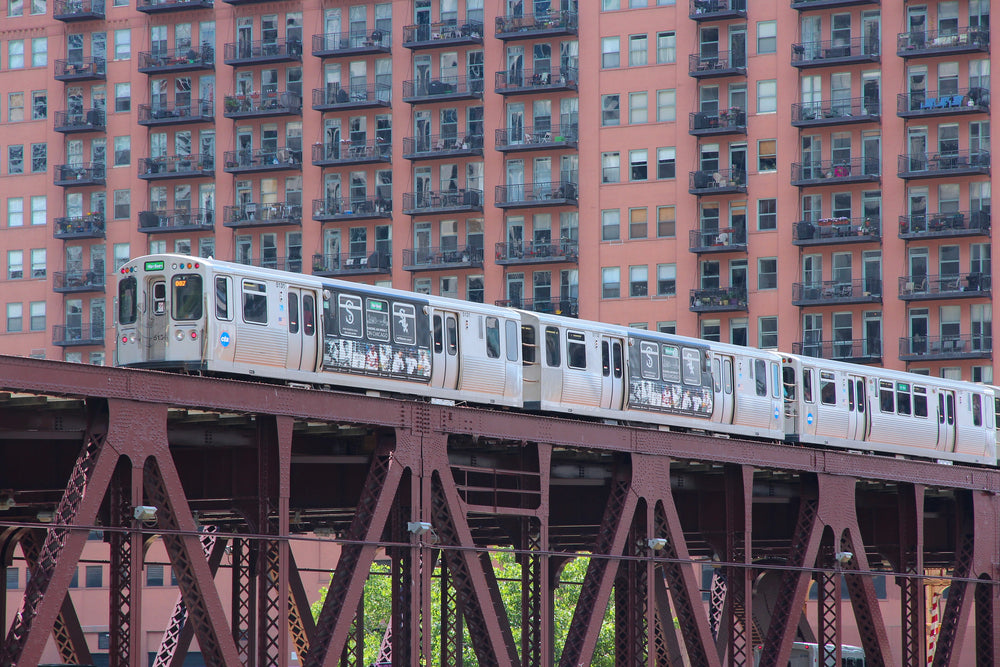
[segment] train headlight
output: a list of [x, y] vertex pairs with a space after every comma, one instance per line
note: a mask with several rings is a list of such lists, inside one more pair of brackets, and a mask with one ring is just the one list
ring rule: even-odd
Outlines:
[[128, 339], [130, 343], [135, 343], [136, 339], [136, 337], [134, 333], [130, 333]]
[[184, 337], [184, 332], [181, 330], [177, 330], [175, 333], [175, 337], [177, 341], [182, 341]]

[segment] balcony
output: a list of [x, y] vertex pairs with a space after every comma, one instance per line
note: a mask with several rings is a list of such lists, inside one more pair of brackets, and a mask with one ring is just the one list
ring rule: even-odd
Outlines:
[[103, 213], [91, 213], [86, 215], [55, 218], [53, 222], [53, 236], [57, 239], [70, 240], [101, 239], [105, 238], [105, 221]]
[[415, 161], [439, 158], [456, 158], [478, 156], [483, 156], [483, 137], [480, 133], [476, 135], [467, 135], [461, 138], [456, 135], [433, 135], [413, 137], [407, 137], [403, 139], [403, 158]]
[[927, 214], [905, 215], [899, 217], [899, 238], [908, 240], [942, 238], [948, 238], [990, 235], [991, 219], [991, 214], [989, 210], [942, 212]]
[[81, 187], [105, 185], [105, 165], [101, 163], [83, 163], [85, 164], [55, 165], [55, 177], [54, 184], [63, 187]]
[[746, 287], [730, 287], [728, 288], [713, 288], [691, 289], [690, 294], [690, 310], [694, 312], [717, 312], [748, 311], [748, 296]]
[[992, 336], [988, 334], [969, 334], [967, 335], [939, 336], [920, 336], [904, 337], [899, 339], [899, 359], [905, 361], [920, 361], [974, 359], [992, 359]]
[[272, 171], [302, 170], [302, 153], [301, 148], [271, 148], [265, 149], [228, 151], [224, 152], [225, 172], [236, 174], [245, 174]]
[[745, 170], [729, 169], [721, 169], [716, 171], [704, 170], [689, 172], [689, 193], [699, 195], [731, 194], [736, 193], [745, 193], [747, 188]]
[[800, 68], [808, 68], [848, 64], [880, 62], [879, 43], [862, 37], [858, 37], [847, 40], [822, 41], [802, 43], [793, 43], [791, 49], [791, 65]]
[[57, 293], [71, 293], [104, 292], [105, 288], [105, 277], [103, 272], [89, 270], [85, 271], [57, 272], [53, 273], [53, 291]]
[[446, 247], [427, 247], [403, 250], [403, 269], [412, 272], [448, 269], [460, 269], [483, 268], [483, 249], [472, 245]]
[[713, 113], [702, 111], [689, 113], [689, 134], [696, 136], [711, 136], [731, 134], [746, 134], [746, 114], [744, 110], [738, 108], [734, 108]]
[[880, 303], [882, 299], [882, 280], [873, 278], [862, 278], [844, 281], [825, 281], [810, 283], [792, 283], [792, 304], [798, 306], [818, 306]]
[[139, 125], [150, 127], [156, 127], [197, 123], [214, 123], [215, 118], [214, 105], [211, 99], [196, 99], [186, 102], [164, 105], [156, 105], [140, 104], [137, 108], [137, 121]]
[[269, 226], [278, 226], [301, 225], [301, 205], [283, 202], [261, 204], [255, 203], [249, 203], [233, 206], [226, 206], [224, 210], [223, 225], [230, 228], [249, 228]]
[[863, 364], [880, 363], [882, 359], [882, 345], [880, 339], [851, 339], [845, 340], [810, 342], [793, 342], [793, 354], [831, 360]]
[[482, 99], [484, 86], [483, 80], [479, 78], [469, 79], [465, 77], [444, 77], [427, 81], [421, 80], [411, 80], [403, 81], [403, 101], [411, 104]]
[[708, 78], [738, 76], [746, 76], [746, 53], [719, 52], [713, 55], [689, 54], [689, 76], [697, 78]]
[[349, 140], [314, 144], [312, 148], [312, 164], [318, 166], [356, 165], [362, 164], [391, 163], [392, 153], [392, 147], [390, 143], [377, 140], [366, 143], [353, 143]]
[[55, 60], [54, 67], [54, 78], [59, 81], [70, 82], [77, 82], [99, 80], [106, 80], [106, 59], [100, 58], [87, 57], [71, 60]]
[[53, 18], [58, 21], [69, 22], [100, 20], [105, 20], [105, 0], [53, 0]]
[[746, 231], [742, 229], [738, 230], [731, 227], [712, 230], [689, 230], [689, 251], [698, 254], [704, 254], [734, 252], [747, 252], [747, 244]]
[[876, 99], [860, 97], [847, 99], [827, 100], [815, 102], [791, 104], [792, 125], [798, 127], [811, 127], [840, 125], [852, 123], [880, 122], [880, 101]]
[[881, 0], [791, 0], [791, 8], [801, 11], [805, 11], [819, 9], [835, 8], [862, 5], [879, 5]]
[[330, 197], [326, 199], [314, 199], [312, 203], [312, 219], [321, 222], [348, 221], [378, 219], [391, 219], [392, 204], [391, 199], [376, 198], [354, 199]]
[[495, 206], [504, 209], [509, 208], [553, 206], [577, 206], [578, 188], [577, 183], [570, 181], [528, 183], [517, 185], [499, 185], [495, 187]]
[[897, 37], [897, 55], [904, 58], [928, 56], [950, 55], [979, 52], [988, 53], [990, 45], [990, 35], [988, 27], [964, 27], [950, 30], [929, 30], [899, 33]]
[[445, 213], [483, 212], [483, 194], [481, 190], [469, 189], [459, 189], [444, 191], [428, 191], [417, 193], [403, 193], [403, 213], [410, 216]]
[[312, 89], [312, 108], [321, 111], [330, 111], [353, 110], [384, 107], [388, 108], [391, 104], [391, 89], [387, 85], [379, 84], [352, 86], [348, 88], [342, 88], [338, 83], [332, 83], [327, 85], [325, 89]]
[[841, 245], [846, 244], [881, 242], [880, 220], [868, 217], [837, 217], [835, 218], [823, 218], [812, 221], [797, 221], [793, 227], [793, 245], [800, 246]]
[[85, 111], [56, 111], [54, 115], [55, 131], [66, 134], [94, 132], [103, 132], [106, 128], [106, 118], [104, 109], [92, 108]]
[[516, 243], [497, 243], [495, 247], [495, 264], [503, 266], [561, 263], [578, 263], [578, 243], [574, 241], [549, 242], [524, 241]]
[[139, 213], [139, 222], [138, 231], [147, 234], [174, 233], [209, 232], [214, 231], [214, 210], [197, 207], [196, 209], [180, 209], [149, 211], [143, 211]]
[[914, 301], [963, 298], [987, 297], [991, 295], [991, 274], [975, 272], [944, 275], [904, 276], [899, 277], [899, 299], [906, 301]]
[[747, 15], [746, 4], [747, 0], [689, 0], [689, 18], [698, 21], [710, 21], [740, 18], [746, 19]]
[[302, 42], [296, 39], [290, 40], [278, 39], [273, 41], [248, 41], [224, 44], [224, 63], [233, 66], [242, 66], [288, 62], [302, 62]]
[[74, 325], [53, 325], [53, 345], [63, 347], [104, 345], [105, 329], [103, 323], [83, 323]]
[[495, 147], [498, 152], [513, 152], [535, 150], [552, 150], [564, 148], [574, 149], [578, 148], [578, 124], [574, 123], [567, 125], [543, 126], [531, 126], [520, 128], [503, 128], [495, 131]]
[[578, 72], [574, 67], [561, 67], [558, 75], [549, 71], [534, 71], [530, 69], [511, 71], [500, 71], [495, 74], [495, 92], [502, 95], [519, 95], [546, 92], [573, 91], [577, 90]]
[[990, 152], [983, 150], [977, 151], [957, 151], [941, 153], [927, 153], [898, 156], [898, 178], [911, 179], [960, 176], [982, 174], [987, 176], [990, 172]]
[[232, 261], [243, 265], [290, 272], [299, 273], [303, 273], [303, 258], [299, 256], [286, 257], [269, 254], [261, 257], [241, 258], [234, 258]]
[[257, 93], [228, 95], [224, 97], [224, 117], [234, 119], [245, 119], [301, 115], [302, 107], [302, 101], [301, 96], [288, 92], [269, 91], [264, 93]]
[[468, 21], [459, 25], [457, 20], [452, 20], [426, 24], [409, 25], [403, 27], [403, 47], [413, 50], [417, 50], [483, 44], [484, 24], [480, 21]]
[[925, 91], [898, 94], [897, 99], [897, 115], [902, 118], [914, 118], [946, 116], [973, 113], [989, 113], [990, 92], [988, 88], [974, 87], [947, 93], [940, 91]]
[[854, 157], [849, 159], [827, 160], [821, 160], [805, 163], [792, 163], [791, 185], [798, 186], [839, 185], [857, 183], [878, 182], [880, 178], [880, 165], [878, 159], [868, 159], [860, 157]]
[[495, 305], [503, 307], [512, 308], [534, 312], [559, 315], [574, 318], [578, 317], [579, 306], [577, 297], [566, 297], [564, 298], [536, 299], [518, 299], [496, 300]]
[[138, 178], [149, 181], [188, 178], [209, 177], [214, 176], [214, 156], [210, 154], [190, 154], [186, 155], [163, 156], [152, 158], [140, 158]]
[[386, 275], [391, 274], [391, 255], [377, 251], [365, 257], [348, 253], [328, 255], [314, 253], [312, 263], [312, 274], [324, 277], [342, 277], [372, 275]]
[[138, 72], [152, 74], [164, 74], [203, 70], [214, 70], [215, 64], [215, 49], [209, 45], [204, 44], [199, 51], [192, 48], [167, 50], [151, 52], [142, 51], [138, 53]]
[[495, 17], [495, 37], [505, 41], [511, 41], [533, 39], [553, 36], [574, 35], [578, 34], [578, 15], [576, 11], [568, 10], [562, 10], [536, 14], [515, 14]]
[[136, 10], [143, 13], [150, 14], [155, 14], [185, 11], [200, 9], [211, 9], [215, 6], [213, 0], [137, 0]]
[[319, 34], [313, 35], [312, 42], [312, 55], [321, 58], [332, 57], [386, 54], [391, 53], [391, 35], [375, 28], [370, 34], [364, 33], [352, 33], [346, 32]]

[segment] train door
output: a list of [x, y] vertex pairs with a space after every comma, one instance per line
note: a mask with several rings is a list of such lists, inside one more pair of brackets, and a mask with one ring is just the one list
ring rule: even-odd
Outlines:
[[623, 408], [624, 390], [623, 355], [623, 343], [621, 339], [602, 335], [601, 340], [602, 370], [602, 380], [601, 407], [606, 409], [619, 410]]
[[317, 350], [315, 327], [316, 318], [315, 313], [316, 298], [314, 291], [295, 288], [288, 288], [288, 327], [287, 368], [291, 370], [315, 370]]
[[146, 358], [150, 361], [166, 360], [167, 319], [167, 288], [165, 279], [160, 275], [149, 280], [145, 313], [145, 320], [146, 330], [143, 338], [147, 348]]
[[733, 379], [734, 365], [733, 357], [728, 355], [721, 355], [715, 354], [712, 366], [714, 398], [713, 421], [717, 423], [728, 424], [733, 423], [735, 403], [734, 398], [734, 383]]
[[[440, 311], [434, 311], [432, 325], [433, 331], [433, 345], [431, 386], [452, 389], [457, 389], [459, 370], [458, 314], [452, 312]], [[497, 324], [495, 335], [497, 351], [499, 349], [499, 325]], [[487, 348], [491, 345], [491, 337], [492, 331], [487, 331]]]
[[953, 390], [938, 390], [938, 437], [937, 450], [945, 452], [954, 452], [955, 444], [956, 423], [955, 414], [955, 395]]
[[866, 397], [865, 381], [863, 376], [847, 374], [848, 419], [847, 438], [851, 440], [865, 440], [867, 431], [867, 411], [868, 407]]

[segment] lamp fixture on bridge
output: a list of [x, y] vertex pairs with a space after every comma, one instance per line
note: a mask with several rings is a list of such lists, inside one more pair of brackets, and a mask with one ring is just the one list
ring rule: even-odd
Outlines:
[[135, 507], [133, 514], [135, 520], [146, 522], [156, 521], [157, 507], [140, 505]]
[[50, 510], [40, 510], [36, 516], [37, 520], [42, 523], [50, 523], [54, 520], [55, 516], [54, 511]]
[[836, 561], [840, 566], [844, 566], [850, 562], [854, 555], [851, 551], [840, 551], [833, 554]]
[[407, 522], [407, 531], [418, 536], [424, 535], [432, 530], [432, 525], [430, 522], [419, 521], [415, 522]]
[[668, 542], [667, 538], [658, 537], [660, 538], [650, 538], [646, 541], [649, 548], [656, 552], [661, 551], [665, 548]]

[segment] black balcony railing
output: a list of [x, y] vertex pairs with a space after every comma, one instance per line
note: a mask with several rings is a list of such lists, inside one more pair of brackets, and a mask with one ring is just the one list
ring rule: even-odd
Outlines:
[[137, 108], [137, 123], [146, 126], [160, 126], [207, 122], [214, 122], [215, 115], [214, 102], [210, 99], [195, 99], [171, 104], [140, 104]]
[[226, 43], [224, 47], [224, 63], [228, 65], [251, 65], [259, 63], [271, 63], [297, 61], [302, 61], [302, 42], [296, 39], [289, 40], [277, 39], [272, 41], [244, 41], [232, 43]]
[[71, 60], [58, 59], [54, 62], [54, 79], [62, 81], [104, 80], [106, 76], [106, 62], [105, 58], [84, 57]]
[[689, 114], [689, 134], [696, 136], [705, 136], [738, 133], [746, 134], [746, 112], [742, 109], [734, 108], [716, 112], [698, 111]]
[[84, 271], [71, 271], [53, 272], [53, 291], [60, 293], [74, 293], [99, 291], [103, 292], [105, 288], [105, 276], [103, 272], [91, 269]]
[[160, 13], [165, 13], [198, 9], [209, 9], [214, 7], [214, 0], [137, 0], [137, 11], [149, 14]]
[[473, 189], [457, 189], [444, 191], [430, 191], [403, 194], [403, 213], [407, 215], [416, 215], [428, 213], [447, 212], [482, 211], [483, 203], [483, 194], [481, 190]]
[[483, 44], [484, 24], [480, 21], [468, 21], [460, 22], [456, 19], [426, 24], [420, 24], [404, 26], [403, 31], [403, 46], [410, 49], [420, 49], [473, 44]]
[[952, 54], [982, 51], [988, 52], [990, 44], [990, 34], [987, 26], [917, 31], [899, 33], [897, 37], [897, 54], [905, 58], [932, 55]]
[[494, 305], [541, 313], [552, 314], [576, 318], [579, 314], [579, 308], [578, 297], [553, 297], [546, 299], [537, 298], [529, 299], [512, 299], [496, 300]]
[[694, 312], [711, 312], [744, 311], [748, 310], [748, 293], [746, 287], [724, 287], [720, 288], [703, 288], [690, 290], [690, 310]]
[[55, 165], [55, 185], [65, 187], [81, 187], [105, 184], [105, 165], [101, 163], [83, 163], [85, 164]]
[[747, 59], [745, 52], [719, 52], [706, 54], [698, 53], [689, 54], [689, 75], [693, 77], [707, 78], [729, 76], [746, 76]]
[[860, 182], [869, 182], [878, 181], [880, 177], [880, 165], [879, 160], [875, 158], [854, 157], [848, 159], [822, 160], [800, 163], [796, 162], [791, 164], [791, 184], [797, 186], [822, 185], [829, 185]]
[[403, 138], [403, 157], [412, 160], [428, 159], [442, 157], [458, 157], [479, 156], [483, 155], [483, 135], [429, 135]]
[[898, 94], [897, 99], [897, 115], [904, 118], [930, 117], [970, 113], [981, 113], [989, 111], [990, 97], [990, 90], [981, 86], [950, 91], [922, 91]]
[[918, 275], [900, 276], [899, 281], [899, 299], [907, 300], [950, 299], [964, 297], [977, 297], [991, 294], [991, 274], [982, 272], [969, 272], [943, 275]]
[[695, 21], [716, 20], [747, 17], [747, 0], [689, 0], [689, 17]]
[[530, 240], [513, 243], [502, 242], [495, 245], [495, 257], [497, 265], [517, 265], [546, 263], [577, 262], [579, 254], [578, 242], [573, 241], [549, 242], [539, 242]]
[[312, 52], [315, 57], [322, 57], [356, 55], [364, 55], [382, 53], [389, 53], [391, 49], [391, 34], [375, 28], [370, 32], [346, 32], [319, 34], [313, 35], [312, 42]]
[[237, 94], [224, 96], [224, 117], [236, 119], [290, 115], [300, 115], [302, 108], [302, 99], [300, 95], [286, 91], [268, 91], [261, 93]]
[[558, 73], [547, 70], [518, 69], [495, 72], [495, 92], [502, 94], [523, 94], [541, 91], [577, 90], [578, 72], [574, 67], [562, 66]]
[[483, 80], [479, 78], [470, 78], [456, 76], [425, 80], [411, 80], [403, 81], [403, 101], [410, 103], [457, 100], [466, 99], [481, 99], [483, 94], [484, 86]]
[[846, 123], [879, 121], [880, 117], [880, 102], [878, 98], [864, 97], [832, 100], [824, 100], [816, 102], [796, 103], [791, 105], [792, 126], [800, 127], [838, 125]]
[[247, 173], [280, 170], [300, 170], [302, 166], [302, 152], [300, 147], [265, 148], [250, 150], [225, 151], [224, 156], [225, 165], [224, 170], [229, 173]]
[[426, 247], [403, 250], [403, 270], [413, 271], [462, 268], [478, 268], [483, 266], [483, 248], [471, 245], [457, 245], [453, 247]]
[[60, 217], [53, 220], [54, 239], [96, 239], [105, 237], [105, 222], [104, 215], [100, 213], [92, 213], [87, 215]]
[[301, 205], [296, 203], [280, 202], [273, 203], [249, 203], [232, 206], [225, 206], [223, 214], [223, 226], [233, 228], [240, 228], [279, 225], [301, 225]]
[[377, 139], [366, 143], [354, 143], [349, 140], [314, 144], [312, 148], [312, 164], [319, 166], [326, 166], [391, 162], [392, 152], [392, 147], [390, 143], [381, 141]]
[[531, 150], [558, 148], [576, 148], [578, 144], [578, 123], [561, 125], [545, 126], [533, 126], [496, 129], [495, 134], [495, 146], [498, 151], [506, 151]]
[[215, 64], [215, 49], [211, 45], [203, 44], [200, 49], [191, 48], [154, 51], [142, 51], [138, 53], [138, 71], [145, 73], [163, 73], [213, 69]]
[[60, 347], [104, 345], [105, 329], [103, 323], [81, 323], [70, 325], [53, 325], [53, 344]]
[[504, 40], [532, 39], [543, 36], [576, 34], [578, 30], [578, 15], [576, 11], [568, 10], [564, 10], [533, 14], [526, 14], [518, 13], [495, 17], [495, 37]]
[[817, 9], [832, 8], [859, 5], [879, 5], [881, 0], [791, 0], [791, 8], [802, 11]]
[[101, 20], [105, 19], [105, 0], [53, 0], [53, 19], [66, 22]]
[[689, 251], [696, 253], [737, 252], [747, 252], [747, 237], [745, 229], [741, 229], [729, 227], [710, 230], [689, 230]]
[[391, 90], [389, 86], [384, 84], [358, 85], [345, 88], [337, 83], [329, 83], [325, 88], [313, 89], [312, 94], [312, 106], [314, 110], [326, 111], [346, 109], [358, 109], [391, 106]]
[[739, 169], [721, 169], [716, 171], [704, 170], [689, 172], [689, 193], [694, 194], [721, 194], [746, 192], [746, 171]]
[[138, 168], [138, 175], [141, 180], [154, 180], [210, 176], [214, 176], [214, 156], [210, 154], [192, 154], [188, 155], [163, 156], [151, 158], [140, 158]]
[[508, 208], [524, 206], [576, 205], [578, 196], [578, 186], [575, 182], [568, 180], [563, 181], [530, 183], [515, 185], [499, 185], [495, 187], [495, 206], [502, 208]]
[[793, 43], [791, 47], [791, 65], [803, 68], [852, 63], [857, 62], [878, 62], [880, 55], [879, 44], [878, 40], [857, 37], [850, 39], [842, 39], [801, 43]]
[[68, 134], [75, 133], [101, 131], [106, 130], [106, 117], [104, 109], [92, 108], [87, 110], [71, 111], [56, 111], [54, 117], [55, 131]]
[[312, 274], [327, 277], [385, 274], [391, 273], [391, 254], [376, 251], [368, 255], [360, 255], [348, 253], [336, 254], [314, 254], [312, 262]]
[[990, 210], [944, 212], [904, 215], [899, 217], [899, 237], [903, 239], [938, 238], [978, 235], [990, 235], [991, 215]]
[[314, 220], [324, 222], [328, 221], [391, 218], [392, 200], [380, 197], [357, 199], [331, 197], [324, 199], [314, 199], [312, 203], [312, 216]]
[[290, 272], [299, 273], [303, 273], [304, 263], [303, 258], [299, 255], [294, 255], [290, 257], [279, 256], [275, 254], [267, 254], [263, 256], [246, 258], [247, 257], [236, 257], [232, 261], [243, 265]]
[[925, 336], [917, 335], [910, 337], [903, 337], [899, 339], [899, 359], [909, 361], [918, 361], [958, 359], [969, 358], [992, 358], [992, 335], [988, 333], [983, 334], [975, 334], [939, 336]]
[[882, 298], [882, 280], [875, 278], [862, 278], [858, 279], [822, 281], [807, 283], [792, 283], [792, 304], [799, 306], [806, 306], [880, 302]]
[[988, 150], [956, 151], [902, 155], [898, 155], [898, 176], [905, 179], [990, 173], [991, 156]]
[[139, 222], [138, 231], [145, 233], [164, 233], [210, 231], [214, 230], [214, 210], [205, 208], [198, 208], [194, 209], [178, 209], [139, 212]]
[[793, 244], [800, 246], [835, 244], [877, 242], [881, 237], [881, 227], [880, 220], [876, 217], [842, 217], [822, 218], [814, 220], [806, 220], [795, 222], [793, 228]]
[[882, 339], [847, 339], [843, 340], [808, 342], [793, 342], [792, 347], [793, 354], [825, 359], [859, 363], [876, 363], [882, 359]]

